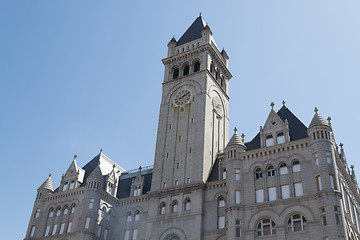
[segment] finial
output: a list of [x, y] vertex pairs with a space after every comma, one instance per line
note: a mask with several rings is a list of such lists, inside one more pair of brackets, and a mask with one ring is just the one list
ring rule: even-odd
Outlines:
[[328, 117], [327, 120], [330, 125], [331, 122], [331, 117]]
[[116, 167], [114, 163], [113, 165], [113, 169]]
[[351, 165], [350, 167], [352, 170], [353, 172], [354, 166], [355, 165]]
[[202, 17], [202, 13], [200, 12], [199, 16]]
[[142, 167], [140, 165], [138, 169], [139, 169], [140, 172], [142, 169]]
[[316, 107], [315, 106], [314, 112], [317, 113], [318, 112], [318, 108]]
[[235, 126], [234, 131], [235, 134], [237, 132], [237, 128]]
[[101, 154], [103, 150], [103, 149], [101, 147], [100, 152]]
[[50, 171], [49, 176], [50, 178], [52, 174], [52, 173]]
[[74, 161], [77, 157], [77, 156], [75, 153], [74, 157]]
[[284, 107], [286, 103], [284, 99], [282, 102], [282, 103]]
[[245, 134], [243, 133], [242, 132], [241, 137], [243, 142], [246, 142], [244, 140]]
[[342, 149], [343, 148], [343, 144], [341, 142], [339, 145], [341, 148]]
[[275, 104], [273, 103], [275, 102], [271, 102], [270, 106], [272, 107], [272, 111], [273, 109]]

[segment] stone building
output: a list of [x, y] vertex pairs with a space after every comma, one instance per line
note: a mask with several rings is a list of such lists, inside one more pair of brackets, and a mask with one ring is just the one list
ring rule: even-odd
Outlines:
[[76, 156], [63, 176], [58, 187], [54, 190], [51, 175], [38, 189], [25, 239], [59, 239], [63, 240], [86, 239], [122, 240], [139, 239], [180, 240], [217, 239], [314, 239], [322, 240], [360, 239], [359, 229], [360, 197], [353, 167], [348, 167], [342, 144], [338, 147], [335, 141], [330, 119], [324, 120], [316, 109], [310, 124], [306, 126], [284, 105], [276, 112], [272, 103], [268, 117], [257, 135], [249, 142], [244, 142], [244, 136], [239, 136], [236, 129], [229, 141], [229, 108], [228, 85], [232, 76], [228, 68], [228, 56], [225, 50], [220, 51], [213, 38], [211, 30], [200, 15], [178, 41], [173, 37], [168, 44], [168, 55], [162, 61], [165, 68], [154, 165], [128, 172], [101, 152], [81, 168], [76, 164]]

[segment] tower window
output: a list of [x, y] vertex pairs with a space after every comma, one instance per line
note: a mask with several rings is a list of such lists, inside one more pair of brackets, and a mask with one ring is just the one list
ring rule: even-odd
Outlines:
[[200, 63], [198, 60], [194, 65], [194, 72], [198, 72], [200, 69]]
[[267, 135], [266, 138], [266, 143], [265, 141], [266, 147], [273, 146], [274, 144], [274, 140], [272, 135]]
[[166, 205], [164, 202], [160, 204], [160, 215], [164, 215], [166, 210]]
[[184, 76], [189, 74], [189, 65], [187, 65], [184, 67], [183, 74]]
[[270, 176], [275, 176], [275, 170], [273, 166], [269, 166], [267, 169], [267, 174], [270, 178]]
[[139, 210], [138, 209], [135, 213], [135, 217], [134, 220], [137, 221], [139, 220], [140, 214]]
[[63, 191], [66, 191], [68, 188], [68, 182], [66, 182], [65, 184], [64, 182]]
[[225, 180], [226, 178], [226, 169], [223, 169], [222, 174], [222, 179]]
[[184, 210], [186, 211], [190, 211], [191, 207], [191, 203], [190, 199], [186, 199], [185, 202]]
[[285, 136], [283, 132], [278, 132], [277, 135], [277, 144], [281, 144], [285, 143]]
[[172, 212], [174, 213], [178, 212], [178, 203], [175, 199], [172, 204]]
[[219, 216], [218, 219], [218, 229], [222, 229], [225, 228], [225, 216]]
[[218, 203], [218, 207], [225, 207], [225, 201], [223, 197], [219, 197]]
[[240, 168], [235, 168], [235, 180], [238, 181], [240, 180]]
[[173, 79], [175, 79], [179, 77], [179, 70], [180, 69], [176, 68], [173, 73]]

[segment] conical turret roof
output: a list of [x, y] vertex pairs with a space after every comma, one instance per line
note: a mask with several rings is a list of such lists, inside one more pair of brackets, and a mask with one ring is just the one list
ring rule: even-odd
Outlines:
[[309, 126], [310, 129], [310, 127], [319, 126], [329, 126], [328, 124], [322, 117], [318, 112], [318, 110], [319, 109], [315, 108], [315, 113], [313, 118]]
[[227, 147], [235, 145], [240, 145], [244, 147], [245, 147], [245, 145], [238, 134], [237, 135], [237, 130], [235, 127], [234, 132], [234, 133], [232, 137], [227, 145]]
[[40, 189], [45, 189], [49, 190], [54, 191], [54, 189], [52, 183], [51, 177], [51, 173], [50, 172], [49, 176], [45, 181], [39, 188]]

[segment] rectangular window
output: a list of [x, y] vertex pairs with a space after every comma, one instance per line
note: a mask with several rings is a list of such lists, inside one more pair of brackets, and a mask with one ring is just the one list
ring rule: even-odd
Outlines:
[[90, 221], [90, 217], [87, 217], [86, 220], [85, 225], [85, 229], [88, 229], [89, 227]]
[[333, 174], [328, 175], [330, 176], [330, 179], [331, 189], [335, 190], [336, 188], [337, 190], [335, 179], [335, 175]]
[[328, 225], [327, 224], [326, 216], [322, 216], [322, 225], [324, 226]]
[[218, 229], [222, 229], [225, 228], [225, 216], [222, 216], [218, 217]]
[[328, 164], [332, 164], [331, 152], [326, 152], [326, 159]]
[[65, 227], [65, 223], [62, 223], [60, 227], [60, 232], [58, 233], [63, 234], [64, 233]]
[[303, 196], [303, 189], [302, 182], [298, 182], [300, 183], [296, 183], [294, 184], [295, 192], [295, 197], [298, 197]]
[[69, 190], [70, 188], [70, 190], [74, 188], [75, 184], [75, 181], [72, 181], [70, 184]]
[[236, 227], [238, 228], [236, 228], [235, 237], [240, 237], [241, 236], [240, 233], [241, 233], [240, 228]]
[[47, 224], [46, 229], [44, 236], [48, 236], [50, 231], [50, 226], [48, 225]]
[[69, 222], [68, 224], [67, 233], [70, 233], [71, 231], [72, 222]]
[[336, 214], [335, 216], [336, 220], [336, 224], [339, 225], [341, 225], [341, 215], [340, 214]]
[[108, 229], [104, 229], [104, 233], [103, 238], [105, 240], [107, 239], [108, 231]]
[[98, 226], [97, 236], [100, 237], [101, 235], [101, 226]]
[[256, 203], [262, 203], [264, 200], [264, 193], [263, 189], [259, 189], [257, 190], [256, 191]]
[[191, 180], [190, 178], [187, 178], [187, 182], [188, 184], [192, 181]]
[[316, 153], [314, 153], [314, 158], [316, 166], [317, 165], [319, 165], [319, 161], [318, 154]]
[[285, 143], [285, 136], [283, 132], [279, 132], [278, 134], [277, 132], [277, 144], [281, 144]]
[[89, 206], [89, 209], [92, 209], [94, 205], [94, 199], [90, 199], [89, 204], [88, 208]]
[[59, 225], [56, 224], [53, 226], [52, 235], [55, 235], [57, 230], [57, 226]]
[[40, 209], [38, 208], [36, 209], [35, 218], [39, 218], [40, 213]]
[[32, 226], [31, 228], [30, 237], [33, 237], [35, 232], [35, 226]]
[[125, 232], [124, 239], [125, 240], [130, 240], [130, 230], [126, 230]]
[[235, 180], [238, 181], [240, 180], [240, 170], [241, 169], [237, 168], [235, 170]]
[[281, 187], [281, 191], [282, 199], [286, 199], [290, 197], [289, 185], [282, 185]]
[[318, 191], [321, 191], [322, 190], [321, 177], [320, 176], [316, 176], [316, 180], [317, 186]]
[[267, 137], [266, 135], [266, 147], [273, 146], [274, 144], [274, 140], [272, 135], [268, 135]]
[[240, 191], [239, 190], [235, 190], [235, 202], [236, 204], [240, 204]]
[[139, 238], [137, 238], [138, 233], [138, 229], [134, 229], [133, 232], [133, 238], [131, 239], [135, 240]]
[[277, 199], [276, 188], [277, 187], [272, 187], [268, 188], [269, 197], [269, 201], [275, 201]]

